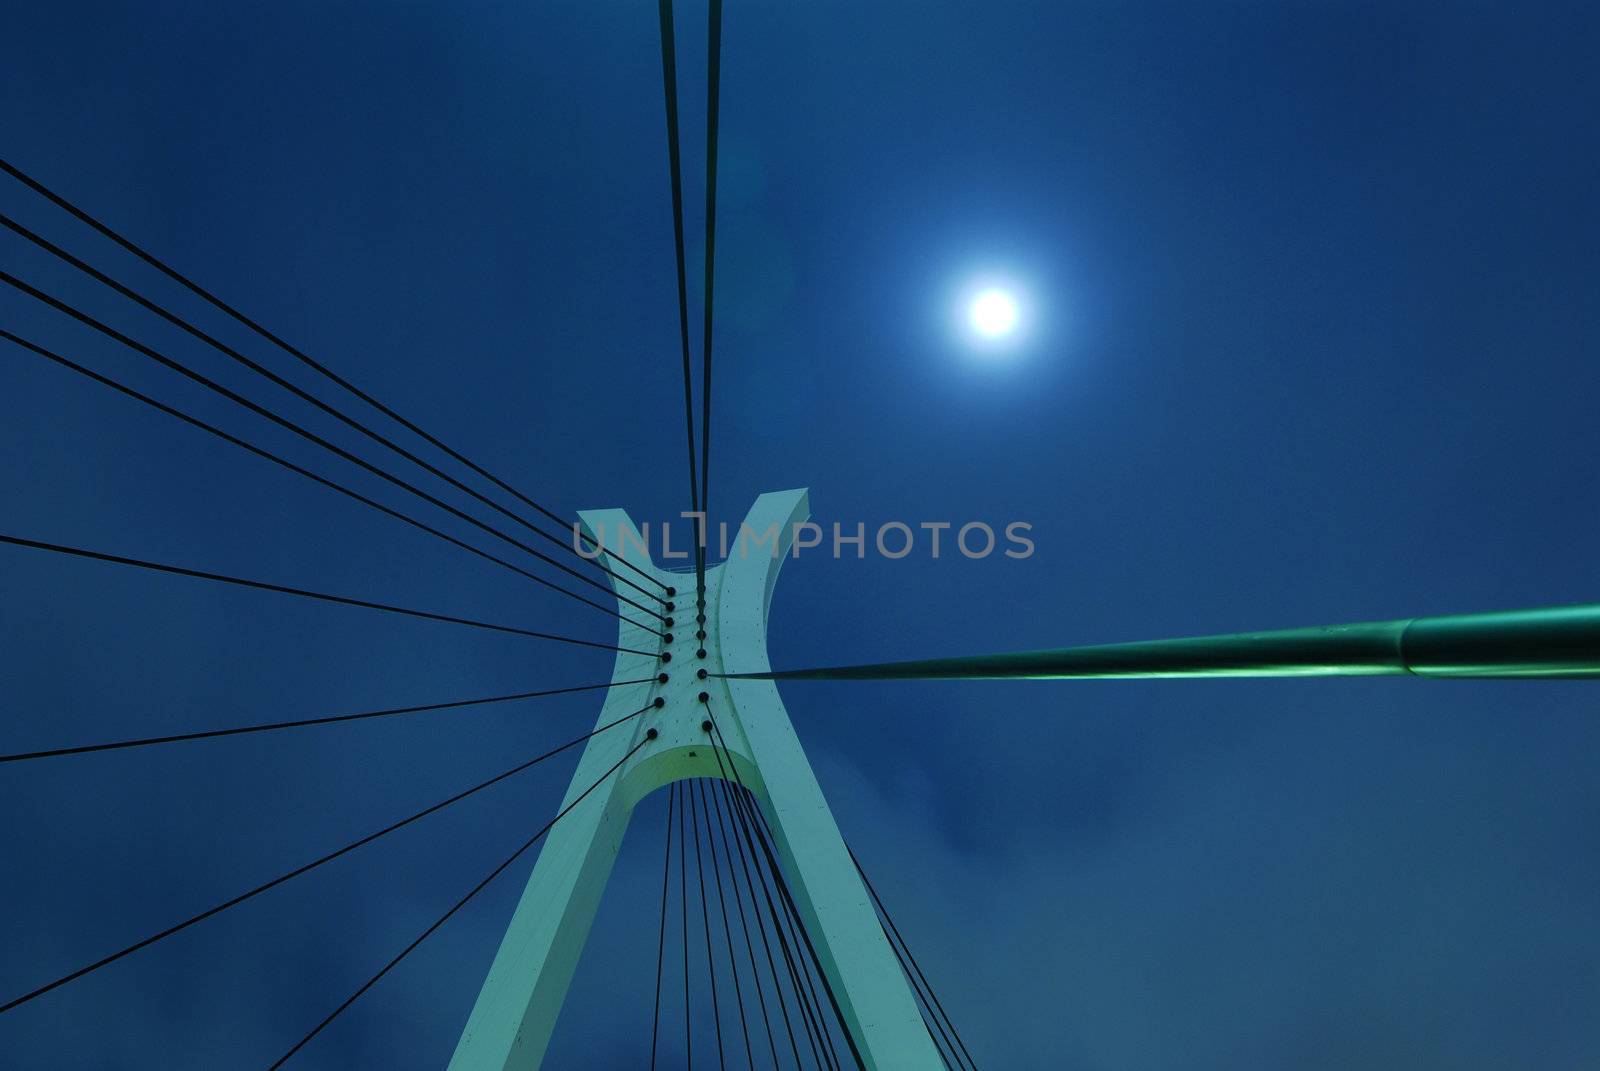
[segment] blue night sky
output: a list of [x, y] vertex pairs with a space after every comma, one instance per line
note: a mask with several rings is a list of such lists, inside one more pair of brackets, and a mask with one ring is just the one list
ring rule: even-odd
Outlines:
[[[725, 15], [712, 488], [713, 518], [736, 522], [760, 491], [808, 485], [819, 523], [1030, 522], [1033, 558], [803, 556], [787, 566], [772, 607], [771, 657], [780, 668], [1595, 601], [1600, 377], [1598, 16], [1580, 4], [728, 3]], [[784, 684], [782, 693], [832, 807], [984, 1067], [1087, 1070], [1592, 1068], [1600, 1057], [1600, 691], [1584, 683], [1350, 680]], [[619, 506], [657, 524], [687, 507], [676, 300], [655, 4], [645, 3], [83, 3], [11, 4], [0, 26], [0, 153], [556, 510]], [[8, 999], [590, 728], [599, 702], [590, 695], [0, 767], [0, 999]], [[7, 752], [607, 680], [610, 655], [0, 546], [0, 750]], [[0, 496], [6, 533], [610, 641], [610, 620], [7, 345], [0, 352]], [[264, 1068], [555, 810], [571, 759], [550, 763], [0, 1018], [0, 1067], [22, 1069]], [[532, 861], [526, 857], [295, 1059], [302, 1068], [439, 1068], [448, 1058]], [[663, 804], [640, 807], [553, 1041], [548, 1067], [636, 1068], [648, 1060]], [[7, 289], [0, 324], [398, 505], [377, 482]], [[347, 444], [333, 423], [5, 233], [0, 265]], [[0, 178], [0, 209], [310, 386], [304, 371], [9, 179]], [[678, 8], [691, 280], [702, 256], [705, 6]], [[958, 295], [988, 272], [1011, 277], [1027, 296], [1027, 335], [1005, 353], [978, 353], [956, 328]]]

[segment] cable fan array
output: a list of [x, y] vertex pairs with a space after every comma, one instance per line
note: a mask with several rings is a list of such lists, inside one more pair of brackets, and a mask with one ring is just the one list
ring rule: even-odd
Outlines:
[[[117, 327], [35, 282], [0, 268], [0, 282], [39, 307], [267, 422], [313, 448], [317, 462], [296, 462], [220, 422], [208, 421], [39, 341], [0, 326], [0, 337], [16, 357], [41, 360], [466, 553], [620, 622], [617, 642], [450, 613], [57, 542], [33, 533], [0, 533], [2, 546], [564, 645], [658, 658], [677, 590], [620, 558], [580, 552], [573, 534], [593, 553], [599, 544], [558, 513], [402, 414], [21, 168], [0, 158], [0, 172], [130, 255], [252, 337], [250, 347], [224, 342], [220, 335], [2, 211], [0, 224], [9, 234], [246, 373], [251, 387], [234, 387], [152, 343], [145, 327]], [[747, 1067], [865, 1066], [779, 860], [765, 816], [729, 763], [719, 779], [685, 781], [669, 789], [669, 846], [664, 877], [651, 1065], [658, 1055], [667, 905], [675, 842], [684, 972], [684, 1059], [692, 1064], [689, 863], [691, 854], [719, 1067], [742, 1052]], [[703, 637], [706, 592], [705, 519], [709, 501], [717, 158], [722, 3], [710, 4], [706, 221], [698, 452], [690, 344], [672, 0], [659, 1], [691, 507], [701, 520], [695, 560], [696, 614]], [[342, 845], [311, 853], [298, 865], [70, 970], [47, 969], [33, 988], [0, 1001], [0, 1014], [11, 1012], [505, 782], [598, 736], [648, 717], [666, 702], [657, 695], [629, 713], [521, 761]], [[278, 720], [0, 753], [0, 765], [60, 761], [91, 753], [121, 752], [482, 707], [634, 685], [646, 695], [662, 675]], [[648, 726], [626, 754], [521, 843], [268, 1066], [285, 1065], [659, 735]], [[874, 892], [874, 901], [918, 998], [948, 1066], [969, 1066], [971, 1056], [949, 1044], [955, 1030]], [[335, 425], [327, 431], [284, 413], [267, 400], [282, 390]], [[403, 509], [352, 487], [342, 468], [374, 478], [405, 501]], [[437, 526], [446, 518], [472, 529], [466, 538]]]
[[[666, 702], [655, 694], [678, 591], [623, 559], [592, 553], [599, 546], [552, 508], [439, 438], [21, 168], [0, 159], [0, 170], [21, 190], [117, 246], [251, 340], [248, 346], [224, 341], [216, 329], [179, 314], [164, 296], [140, 290], [42, 232], [0, 211], [7, 239], [113, 295], [141, 326], [120, 328], [33, 280], [0, 268], [0, 282], [47, 318], [70, 324], [226, 403], [225, 412], [267, 421], [315, 461], [294, 461], [223, 420], [208, 420], [8, 326], [0, 326], [4, 353], [59, 369], [393, 520], [583, 607], [616, 620], [615, 643], [535, 624], [499, 621], [156, 560], [44, 538], [45, 533], [0, 532], [6, 554], [46, 554], [474, 630], [652, 660], [651, 671], [630, 679], [574, 684], [544, 682], [520, 691], [341, 713], [327, 712], [160, 735], [136, 735], [0, 754], [0, 764], [63, 763], [90, 753], [125, 752], [473, 709], [611, 688], [638, 688], [641, 702], [631, 712], [526, 758], [344, 844], [306, 852], [304, 862], [77, 966], [43, 965], [28, 991], [0, 998], [2, 1016], [504, 783], [602, 734], [625, 728], [638, 742], [486, 873], [267, 1066], [278, 1068], [295, 1057], [659, 735], [649, 720]], [[704, 729], [719, 775], [676, 782], [668, 790], [649, 1059], [652, 1068], [668, 1061], [771, 1068], [864, 1068], [861, 1032], [784, 870], [779, 841], [755, 794], [742, 782], [708, 701]], [[1380, 675], [1486, 678], [1600, 678], [1600, 604], [854, 665], [718, 674], [732, 679], [1037, 679]], [[657, 0], [691, 514], [700, 519], [694, 559], [696, 632], [705, 639], [711, 452], [717, 183], [723, 4], [710, 0], [707, 30], [705, 253], [697, 421], [688, 293], [676, 34], [672, 0]], [[882, 897], [857, 860], [855, 866], [944, 1066], [975, 1070], [976, 1062]], [[150, 328], [181, 333], [228, 369], [227, 382], [156, 344]], [[694, 1027], [697, 978], [709, 997], [710, 1036]], [[311, 419], [290, 416], [271, 401], [282, 391], [311, 409]], [[398, 505], [351, 484], [375, 480]]]

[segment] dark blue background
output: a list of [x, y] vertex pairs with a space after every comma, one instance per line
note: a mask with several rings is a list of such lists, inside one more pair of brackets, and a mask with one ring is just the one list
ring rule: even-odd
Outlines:
[[[725, 26], [713, 509], [734, 522], [760, 490], [808, 485], [819, 522], [1031, 521], [1035, 558], [792, 561], [776, 596], [771, 644], [782, 667], [1595, 600], [1599, 217], [1594, 64], [1600, 25], [1581, 5], [730, 4]], [[835, 810], [983, 1064], [1003, 1068], [1580, 1068], [1600, 1054], [1600, 729], [1592, 685], [1379, 680], [788, 685], [783, 694]], [[685, 508], [681, 385], [654, 4], [11, 4], [0, 40], [0, 143], [9, 158], [559, 510], [616, 505], [658, 522]], [[9, 767], [0, 772], [0, 996], [19, 993], [590, 727], [594, 696]], [[0, 737], [5, 751], [605, 680], [605, 655], [10, 549], [0, 551]], [[0, 360], [0, 497], [7, 532], [607, 640], [608, 620], [9, 347]], [[553, 763], [0, 1019], [0, 1064], [23, 1069], [264, 1067], [554, 810], [570, 767]], [[296, 1059], [301, 1068], [435, 1067], [447, 1060], [526, 872], [526, 859]], [[652, 799], [630, 837], [553, 1043], [551, 1067], [638, 1067], [648, 1043], [662, 812]], [[10, 292], [0, 322], [365, 488], [371, 482]], [[329, 422], [6, 235], [0, 263], [321, 429]], [[9, 180], [0, 207], [308, 383], [289, 363]], [[1026, 281], [1035, 329], [1009, 360], [978, 359], [952, 329], [954, 293], [990, 267]], [[704, 8], [679, 10], [690, 234], [702, 225]]]

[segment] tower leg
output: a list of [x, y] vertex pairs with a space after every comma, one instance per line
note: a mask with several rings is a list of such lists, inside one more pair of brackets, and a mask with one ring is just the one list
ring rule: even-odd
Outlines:
[[[774, 542], [749, 546], [738, 540], [726, 562], [707, 570], [705, 640], [696, 637], [694, 576], [656, 570], [626, 513], [618, 510], [585, 512], [582, 521], [613, 557], [625, 558], [678, 590], [671, 663], [621, 651], [613, 680], [638, 680], [666, 670], [669, 683], [613, 686], [597, 723], [602, 725], [662, 699], [645, 717], [589, 740], [564, 802], [568, 804], [623, 757], [650, 727], [660, 734], [551, 829], [449, 1065], [452, 1071], [527, 1071], [539, 1067], [634, 806], [646, 794], [682, 778], [734, 776], [750, 790], [772, 830], [774, 846], [807, 935], [863, 1065], [871, 1071], [926, 1071], [943, 1065], [772, 681], [716, 677], [724, 671], [767, 671], [766, 619], [776, 575], [809, 508], [804, 490], [763, 494], [744, 523], [758, 539], [771, 532]], [[624, 622], [619, 645], [643, 650], [657, 646], [651, 634]], [[715, 720], [727, 749], [720, 757], [702, 727], [708, 715]]]
[[769, 719], [746, 714], [743, 724], [750, 751], [762, 776], [761, 807], [766, 813], [790, 890], [843, 1017], [866, 1067], [874, 1071], [919, 1071], [943, 1067], [914, 998], [813, 773], [786, 716]]
[[[614, 864], [633, 806], [612, 778], [579, 804], [551, 828], [450, 1063], [449, 1071], [499, 1071], [540, 1068], [558, 1014]], [[563, 808], [597, 780], [636, 742], [626, 733], [606, 734], [591, 738], [563, 802]], [[607, 702], [601, 725], [645, 704], [644, 689], [634, 686], [625, 702]]]

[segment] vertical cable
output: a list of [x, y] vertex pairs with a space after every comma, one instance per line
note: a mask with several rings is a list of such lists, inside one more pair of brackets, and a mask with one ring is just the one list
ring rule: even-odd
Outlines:
[[699, 512], [699, 502], [692, 394], [690, 346], [689, 342], [680, 144], [676, 78], [675, 35], [672, 0], [659, 0], [658, 7], [667, 129], [676, 260], [679, 319], [692, 512]]
[[676, 800], [676, 782], [669, 786], [669, 797], [666, 814], [666, 846], [663, 871], [660, 924], [658, 939], [658, 956], [652, 1030], [651, 1061], [652, 1071], [656, 1066], [660, 1008], [661, 989], [669, 879], [672, 859], [673, 807]]
[[[722, 10], [722, 0], [710, 0], [708, 19], [707, 174], [706, 205], [706, 245], [704, 271], [704, 319], [703, 334], [701, 472], [700, 510], [705, 514], [705, 527], [709, 531], [709, 443], [712, 385], [712, 358], [716, 211]], [[705, 551], [702, 547], [698, 585], [702, 598], [705, 590]]]
[[721, 868], [711, 827], [709, 809], [705, 798], [711, 794], [710, 788], [702, 784], [697, 796], [701, 814], [705, 821], [706, 836], [703, 842], [710, 850], [712, 868], [730, 968], [740, 1023], [747, 1055], [747, 1065], [753, 1067], [754, 1062], [742, 992], [742, 986], [732, 936], [721, 875]]
[[692, 1029], [690, 1009], [690, 974], [688, 928], [688, 906], [686, 876], [686, 856], [684, 820], [684, 810], [687, 791], [678, 793], [677, 806], [677, 817], [679, 848], [681, 926], [683, 957], [685, 1044], [685, 1071], [692, 1069]]
[[[720, 1010], [717, 987], [713, 945], [710, 927], [708, 902], [706, 894], [698, 811], [693, 804], [689, 803], [695, 847], [695, 856], [702, 916], [715, 1036], [719, 1067], [725, 1071], [726, 1066], [720, 1022]], [[698, 778], [688, 782], [688, 787], [698, 794], [701, 787]]]

